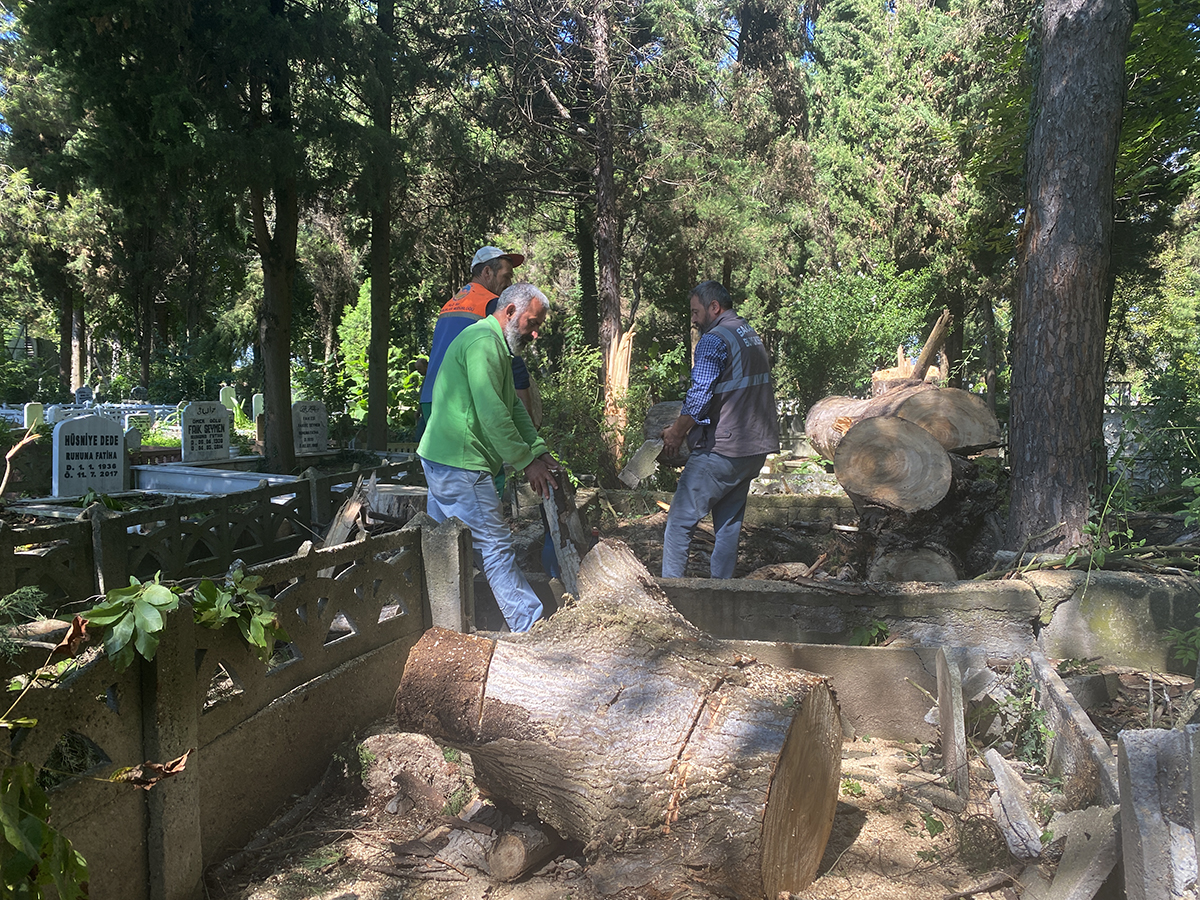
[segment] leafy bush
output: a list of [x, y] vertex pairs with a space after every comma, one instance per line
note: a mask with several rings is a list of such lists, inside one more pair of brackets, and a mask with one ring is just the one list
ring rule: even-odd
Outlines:
[[862, 394], [869, 386], [872, 370], [894, 364], [897, 345], [913, 346], [919, 342], [925, 330], [935, 286], [934, 277], [928, 270], [899, 273], [889, 264], [870, 274], [832, 274], [804, 279], [795, 298], [781, 305], [777, 313], [758, 316], [764, 325], [759, 332], [773, 331], [777, 342], [774, 351], [777, 396], [797, 398], [805, 408], [828, 394]]
[[143, 583], [131, 576], [129, 586], [107, 591], [105, 601], [81, 614], [90, 626], [105, 628], [104, 646], [107, 657], [117, 671], [123, 671], [133, 662], [135, 651], [147, 660], [154, 658], [164, 624], [164, 614], [178, 608], [179, 599], [176, 589], [163, 584], [157, 574], [152, 581]]
[[554, 454], [571, 472], [596, 474], [603, 481], [611, 481], [615, 476], [615, 463], [609, 450], [609, 429], [605, 421], [600, 376], [602, 363], [600, 351], [583, 343], [581, 330], [576, 326], [568, 331], [559, 367], [538, 383], [542, 390], [543, 418], [541, 434]]

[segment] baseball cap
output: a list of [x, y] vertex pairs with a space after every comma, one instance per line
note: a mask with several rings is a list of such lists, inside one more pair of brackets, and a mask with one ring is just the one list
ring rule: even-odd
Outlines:
[[470, 266], [472, 270], [478, 265], [502, 258], [507, 259], [514, 268], [521, 265], [525, 259], [524, 255], [516, 253], [508, 253], [494, 246], [485, 246], [475, 253]]

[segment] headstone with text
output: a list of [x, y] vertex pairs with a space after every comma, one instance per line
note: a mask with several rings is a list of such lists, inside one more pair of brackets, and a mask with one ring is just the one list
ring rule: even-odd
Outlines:
[[325, 404], [320, 402], [301, 401], [293, 404], [292, 409], [294, 448], [296, 455], [310, 455], [328, 452], [328, 417]]
[[189, 404], [181, 411], [181, 435], [182, 459], [183, 463], [228, 459], [230, 442], [230, 411], [219, 401], [196, 401]]
[[53, 432], [52, 492], [54, 496], [67, 497], [81, 496], [90, 491], [103, 494], [119, 493], [124, 490], [127, 464], [123, 434], [120, 423], [109, 417], [97, 415], [86, 415], [71, 418], [56, 425]]
[[93, 388], [87, 385], [82, 385], [74, 391], [75, 402], [78, 406], [90, 403], [94, 400], [94, 393]]

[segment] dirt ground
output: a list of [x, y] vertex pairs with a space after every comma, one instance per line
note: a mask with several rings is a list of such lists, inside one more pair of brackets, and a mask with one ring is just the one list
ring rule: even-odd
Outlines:
[[[386, 720], [345, 748], [322, 783], [290, 813], [287, 828], [267, 828], [256, 851], [239, 854], [236, 865], [210, 870], [206, 889], [213, 900], [600, 900], [587, 877], [587, 862], [580, 847], [568, 845], [535, 874], [513, 884], [495, 884], [477, 868], [489, 831], [504, 815], [477, 795], [469, 758], [424, 736], [400, 733]], [[955, 812], [934, 805], [944, 795], [939, 747], [888, 742], [863, 736], [843, 744], [841, 788], [832, 831], [815, 883], [792, 900], [932, 900], [969, 894], [981, 900], [1014, 900], [1035, 872], [1009, 856], [988, 802], [992, 778], [978, 746], [971, 754], [971, 795], [965, 808]], [[762, 527], [744, 531], [737, 575], [780, 561], [812, 562], [824, 552], [830, 576], [854, 558], [854, 540], [834, 533], [813, 539], [781, 529]], [[664, 513], [656, 512], [603, 529], [628, 543], [653, 573], [659, 571]], [[1027, 767], [1025, 779], [1034, 786], [1034, 806], [1047, 820], [1063, 798], [1035, 767]], [[1104, 710], [1114, 740], [1122, 710], [1145, 709], [1136, 675], [1125, 676], [1131, 697]], [[703, 540], [694, 543], [688, 574], [708, 574]], [[1053, 872], [1055, 848], [1052, 844], [1040, 865], [1043, 876]], [[638, 900], [635, 892], [618, 900]]]

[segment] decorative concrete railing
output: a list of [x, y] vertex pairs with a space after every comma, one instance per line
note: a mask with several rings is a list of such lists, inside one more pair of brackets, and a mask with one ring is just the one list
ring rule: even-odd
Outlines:
[[[38, 719], [37, 727], [19, 731], [11, 747], [18, 756], [38, 766], [61, 770], [72, 757], [78, 777], [51, 791], [52, 821], [88, 860], [92, 896], [148, 900], [178, 900], [202, 897], [202, 871], [241, 847], [281, 809], [291, 795], [318, 780], [340, 742], [388, 713], [408, 653], [430, 622], [418, 527], [319, 550], [305, 544], [295, 556], [250, 567], [249, 573], [264, 578], [259, 590], [273, 596], [290, 641], [267, 666], [254, 657], [233, 625], [214, 631], [194, 625], [185, 605], [169, 616], [153, 663], [136, 658], [129, 670], [118, 674], [101, 655], [57, 686], [32, 689], [18, 705], [18, 714]], [[193, 750], [184, 772], [147, 792], [86, 777], [147, 760], [165, 762]], [[80, 759], [95, 765], [80, 773]]]
[[348, 495], [357, 479], [373, 471], [384, 477], [396, 473], [396, 465], [372, 470], [311, 477], [234, 493], [195, 499], [176, 499], [159, 507], [123, 512], [113, 511], [96, 502], [73, 520], [49, 520], [52, 524], [10, 528], [0, 524], [0, 597], [24, 585], [39, 586], [55, 604], [77, 601], [129, 583], [129, 577], [148, 578], [159, 572], [168, 580], [223, 575], [235, 559], [252, 564], [291, 555], [305, 541], [317, 535]]

